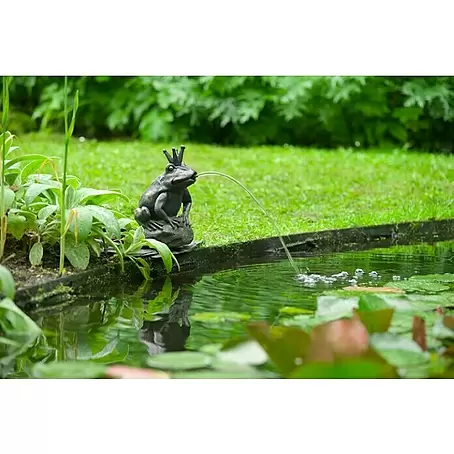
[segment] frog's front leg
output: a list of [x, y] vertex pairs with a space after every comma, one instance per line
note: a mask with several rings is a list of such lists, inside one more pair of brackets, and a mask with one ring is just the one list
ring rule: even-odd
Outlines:
[[173, 228], [177, 228], [179, 225], [178, 221], [169, 217], [165, 211], [164, 208], [167, 198], [167, 194], [165, 193], [161, 193], [157, 198], [155, 204], [154, 210], [155, 214], [172, 226]]
[[185, 225], [188, 226], [190, 225], [189, 218], [189, 213], [191, 209], [192, 205], [192, 198], [190, 194], [188, 189], [185, 189], [183, 195], [182, 203], [183, 205], [183, 220]]

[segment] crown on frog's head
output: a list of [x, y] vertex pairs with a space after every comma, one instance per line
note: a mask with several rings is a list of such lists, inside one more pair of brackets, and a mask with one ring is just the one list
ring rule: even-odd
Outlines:
[[185, 147], [186, 146], [181, 145], [180, 148], [180, 152], [178, 153], [176, 148], [172, 147], [172, 156], [168, 153], [166, 149], [163, 150], [163, 152], [167, 158], [168, 162], [176, 166], [179, 166], [183, 164], [183, 158]]

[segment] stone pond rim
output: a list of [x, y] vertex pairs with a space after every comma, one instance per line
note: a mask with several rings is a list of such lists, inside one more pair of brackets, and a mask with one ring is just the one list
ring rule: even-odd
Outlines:
[[[319, 255], [336, 252], [344, 252], [427, 242], [432, 243], [454, 239], [454, 218], [449, 219], [396, 223], [373, 226], [358, 227], [283, 235], [286, 245], [293, 256], [298, 257]], [[139, 271], [131, 261], [125, 261], [125, 273], [121, 273], [119, 266], [110, 264], [93, 266], [87, 270], [56, 278], [50, 278], [38, 284], [17, 288], [15, 301], [18, 306], [27, 310], [69, 302], [81, 294], [88, 295], [91, 289], [108, 294], [112, 284], [119, 285], [123, 283], [142, 283], [142, 277]], [[286, 258], [279, 237], [268, 237], [260, 239], [218, 246], [200, 247], [192, 251], [177, 256], [181, 269], [179, 273], [174, 265], [171, 275], [180, 277], [206, 274], [242, 265], [257, 263]], [[160, 258], [143, 256], [151, 263], [151, 278], [162, 278], [166, 274]]]

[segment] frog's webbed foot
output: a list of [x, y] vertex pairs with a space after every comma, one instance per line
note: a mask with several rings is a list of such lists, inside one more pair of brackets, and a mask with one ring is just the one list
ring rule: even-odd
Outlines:
[[178, 220], [174, 218], [172, 219], [173, 218], [169, 219], [169, 222], [168, 220], [170, 226], [174, 229], [176, 229], [180, 227], [180, 224]]
[[151, 216], [150, 212], [148, 208], [144, 206], [135, 209], [134, 214], [134, 216], [136, 220], [139, 224], [146, 225], [150, 220], [151, 222]]

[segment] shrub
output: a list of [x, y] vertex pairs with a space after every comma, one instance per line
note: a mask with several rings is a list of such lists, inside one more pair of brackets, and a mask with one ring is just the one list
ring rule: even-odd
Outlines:
[[[71, 93], [79, 89], [81, 100], [76, 134], [100, 138], [128, 136], [153, 141], [175, 140], [237, 145], [280, 144], [326, 147], [407, 147], [436, 151], [453, 151], [452, 136], [454, 113], [454, 77], [340, 77], [246, 76], [224, 77], [135, 77], [85, 76], [70, 78]], [[18, 77], [13, 81], [11, 99], [16, 108], [30, 115], [39, 128], [63, 132], [63, 77]]]

